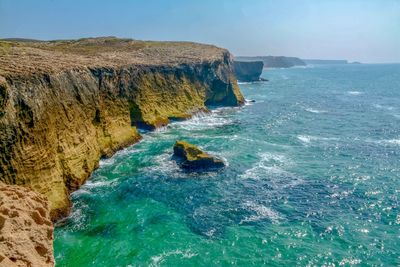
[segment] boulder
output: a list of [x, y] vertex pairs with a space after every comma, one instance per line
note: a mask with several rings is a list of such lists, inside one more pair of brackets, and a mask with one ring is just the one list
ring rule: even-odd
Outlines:
[[223, 161], [203, 151], [196, 146], [184, 141], [180, 140], [175, 143], [174, 148], [174, 156], [182, 168], [188, 170], [197, 170], [218, 169], [224, 167], [225, 165]]

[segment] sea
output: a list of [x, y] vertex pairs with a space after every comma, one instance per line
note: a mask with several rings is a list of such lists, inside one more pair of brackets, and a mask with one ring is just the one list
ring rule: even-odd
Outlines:
[[[262, 76], [268, 82], [240, 83], [240, 88], [248, 102], [242, 107], [213, 107], [210, 113], [199, 114], [188, 120], [174, 122], [165, 127], [149, 132], [144, 132], [142, 141], [116, 153], [112, 158], [101, 160], [100, 166], [80, 189], [71, 195], [73, 205], [71, 215], [56, 227], [54, 243], [56, 266], [298, 266], [400, 266], [400, 64], [348, 64], [344, 65], [319, 65], [295, 68], [264, 70]], [[223, 170], [198, 173], [183, 172], [172, 158], [174, 142], [181, 139], [190, 142], [225, 161], [226, 166]]]

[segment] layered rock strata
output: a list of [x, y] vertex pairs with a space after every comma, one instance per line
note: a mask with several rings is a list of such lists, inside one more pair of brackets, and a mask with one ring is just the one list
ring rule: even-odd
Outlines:
[[101, 157], [108, 157], [121, 148], [137, 142], [141, 137], [136, 128], [141, 127], [151, 129], [167, 124], [171, 119], [189, 118], [195, 112], [206, 110], [208, 106], [221, 105], [234, 106], [241, 105], [244, 101], [237, 84], [233, 71], [232, 57], [227, 50], [208, 45], [180, 42], [147, 42], [109, 37], [74, 40], [42, 42], [38, 41], [14, 42], [0, 41], [0, 180], [8, 184], [22, 185], [47, 196], [51, 205], [51, 216], [53, 220], [66, 215], [70, 205], [68, 195], [83, 183], [97, 166]]

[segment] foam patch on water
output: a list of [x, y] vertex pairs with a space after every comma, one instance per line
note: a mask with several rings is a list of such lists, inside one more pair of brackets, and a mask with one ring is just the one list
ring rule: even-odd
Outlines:
[[347, 94], [351, 95], [356, 96], [364, 94], [363, 92], [359, 91], [347, 91]]
[[360, 259], [350, 258], [346, 258], [344, 259], [339, 262], [339, 266], [356, 265], [360, 264], [362, 261]]
[[176, 126], [185, 130], [191, 131], [196, 130], [201, 130], [219, 127], [232, 123], [232, 120], [220, 116], [220, 110], [214, 110], [213, 112], [209, 113], [201, 113], [197, 114], [190, 119], [188, 120], [177, 123]]
[[100, 167], [113, 165], [116, 163], [116, 159], [120, 157], [125, 157], [132, 154], [144, 151], [144, 149], [138, 149], [134, 147], [134, 145], [131, 146], [126, 148], [125, 148], [116, 152], [112, 157], [108, 158], [102, 159], [99, 161], [99, 165]]
[[370, 142], [383, 145], [391, 145], [400, 146], [400, 139], [389, 139], [385, 140], [367, 140], [367, 142]]
[[182, 260], [183, 259], [185, 258], [189, 259], [193, 257], [199, 255], [190, 251], [192, 250], [189, 249], [185, 250], [181, 250], [177, 249], [176, 250], [165, 252], [164, 252], [161, 254], [151, 257], [152, 263], [148, 266], [161, 266], [161, 263], [167, 258], [173, 255], [181, 255]]
[[288, 173], [282, 169], [283, 166], [290, 165], [290, 161], [282, 154], [275, 154], [267, 152], [259, 154], [260, 159], [257, 163], [253, 165], [253, 167], [245, 171], [240, 177], [246, 179], [250, 178], [255, 179], [259, 179], [266, 174], [283, 174]]
[[250, 106], [254, 104], [255, 102], [255, 100], [247, 99], [245, 99], [245, 106]]
[[391, 111], [395, 109], [395, 107], [390, 106], [386, 106], [378, 104], [373, 104], [373, 108], [374, 107], [377, 109]]
[[336, 141], [340, 139], [336, 138], [331, 138], [315, 136], [307, 135], [298, 135], [297, 138], [299, 140], [303, 143], [305, 144], [309, 144], [313, 142], [314, 141]]
[[154, 156], [154, 163], [152, 166], [146, 167], [147, 170], [151, 172], [167, 173], [169, 174], [173, 173], [175, 175], [180, 172], [180, 169], [176, 162], [172, 159], [172, 154], [168, 152], [167, 152]]
[[249, 211], [254, 212], [255, 214], [248, 216], [241, 220], [239, 224], [245, 223], [248, 222], [256, 222], [261, 220], [268, 219], [272, 221], [274, 223], [278, 223], [281, 218], [281, 216], [275, 211], [269, 207], [259, 204], [256, 203], [252, 201], [245, 201], [247, 202], [243, 203], [243, 208], [244, 208]]
[[328, 111], [322, 110], [321, 110], [310, 108], [306, 108], [305, 111], [312, 113], [318, 114], [322, 113], [326, 113]]

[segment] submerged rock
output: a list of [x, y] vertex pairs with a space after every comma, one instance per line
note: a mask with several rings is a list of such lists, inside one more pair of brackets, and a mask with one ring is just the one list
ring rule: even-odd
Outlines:
[[223, 161], [203, 151], [196, 146], [184, 141], [180, 140], [175, 143], [174, 148], [174, 156], [180, 164], [182, 168], [190, 170], [213, 169], [218, 169], [224, 167], [225, 165]]

